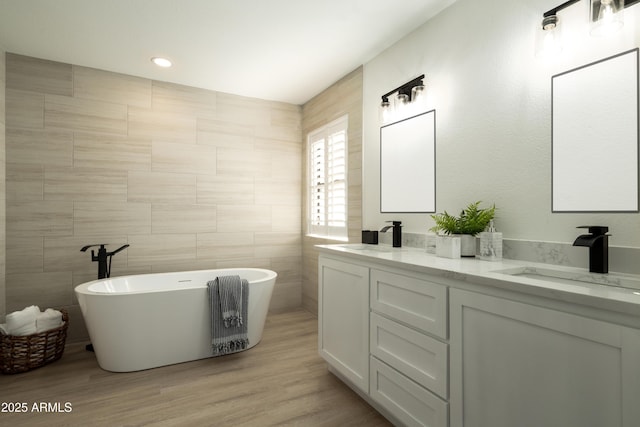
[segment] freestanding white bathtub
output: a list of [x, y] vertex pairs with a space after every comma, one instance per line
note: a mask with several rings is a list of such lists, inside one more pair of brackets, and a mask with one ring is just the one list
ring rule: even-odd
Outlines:
[[261, 338], [277, 274], [269, 269], [237, 268], [124, 276], [87, 282], [76, 287], [75, 291], [94, 349], [98, 363], [102, 369], [114, 372], [129, 372], [212, 357], [211, 326], [207, 282], [219, 276], [237, 275], [249, 281], [248, 314], [247, 330], [250, 348], [258, 344]]

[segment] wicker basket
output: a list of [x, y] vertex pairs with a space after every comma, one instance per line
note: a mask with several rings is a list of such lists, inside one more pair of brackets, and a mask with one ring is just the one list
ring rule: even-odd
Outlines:
[[38, 368], [61, 358], [63, 354], [64, 350], [69, 320], [67, 310], [61, 309], [63, 325], [54, 329], [26, 336], [18, 336], [4, 335], [0, 334], [0, 371], [4, 374], [12, 374], [26, 372], [30, 370]]

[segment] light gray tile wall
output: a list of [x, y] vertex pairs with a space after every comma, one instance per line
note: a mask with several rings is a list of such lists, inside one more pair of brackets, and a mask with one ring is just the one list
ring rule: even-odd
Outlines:
[[[360, 242], [362, 225], [362, 109], [363, 87], [363, 70], [361, 66], [343, 78], [304, 105], [302, 111], [303, 142], [305, 146], [303, 160], [304, 177], [306, 174], [306, 137], [308, 133], [346, 114], [349, 114], [348, 143], [348, 227], [349, 241]], [[317, 314], [318, 276], [317, 258], [319, 253], [313, 245], [335, 243], [337, 242], [310, 237], [303, 234], [302, 304], [305, 309]], [[306, 200], [306, 183], [303, 187], [303, 200]], [[302, 209], [306, 215], [306, 204]]]
[[0, 194], [3, 194], [0, 198], [0, 322], [4, 322], [5, 312], [5, 282], [6, 260], [6, 230], [5, 232], [6, 216], [6, 148], [5, 105], [6, 69], [5, 51], [0, 46]]
[[[301, 158], [302, 154], [301, 107], [292, 105], [253, 99], [7, 53], [6, 63], [7, 133], [7, 185], [6, 194], [7, 238], [6, 311], [14, 311], [30, 304], [67, 308], [72, 316], [70, 341], [87, 338], [72, 287], [97, 277], [97, 264], [79, 250], [84, 244], [109, 243], [114, 249], [127, 242], [131, 247], [113, 257], [113, 275], [240, 266], [271, 268], [279, 274], [271, 305], [273, 311], [301, 305], [302, 250], [301, 231]], [[0, 315], [4, 309], [5, 284], [0, 281]], [[4, 131], [0, 144], [4, 148]]]

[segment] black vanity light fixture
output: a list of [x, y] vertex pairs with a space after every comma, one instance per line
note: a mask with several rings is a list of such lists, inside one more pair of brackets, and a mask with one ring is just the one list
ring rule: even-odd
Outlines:
[[416, 113], [423, 107], [424, 99], [423, 93], [425, 88], [424, 83], [424, 73], [408, 82], [382, 95], [382, 100], [380, 110], [380, 119], [383, 124], [397, 121], [408, 117]]
[[[623, 25], [623, 13], [620, 13], [627, 7], [640, 2], [640, 0], [590, 0], [590, 15], [589, 19], [592, 24], [590, 33], [595, 36], [604, 36], [612, 34], [621, 29]], [[554, 8], [549, 10], [543, 14], [542, 26], [543, 34], [541, 44], [539, 47], [539, 54], [558, 53], [562, 48], [560, 25], [560, 20], [558, 16], [558, 12], [576, 3], [581, 0], [569, 0]]]
[[389, 97], [395, 93], [397, 93], [397, 99], [402, 103], [406, 104], [412, 101], [423, 91], [425, 87], [423, 81], [426, 75], [422, 74], [422, 75], [382, 95], [382, 101], [381, 106], [384, 108], [390, 107]]
[[542, 26], [543, 30], [547, 31], [551, 31], [555, 30], [559, 22], [557, 14], [558, 12], [575, 3], [581, 0], [570, 0], [548, 11], [543, 14]]
[[558, 16], [558, 12], [576, 3], [581, 0], [569, 0], [554, 8], [549, 10], [543, 14], [543, 19], [541, 24], [543, 33], [541, 35], [542, 39], [539, 41], [539, 45], [537, 51], [537, 55], [544, 56], [557, 55], [562, 49], [562, 41], [560, 21]]
[[623, 14], [618, 12], [624, 11], [623, 9], [639, 1], [639, 0], [628, 0], [625, 5], [625, 0], [591, 0], [591, 20], [594, 24], [591, 30], [591, 34], [595, 36], [605, 36], [616, 33], [624, 26]]

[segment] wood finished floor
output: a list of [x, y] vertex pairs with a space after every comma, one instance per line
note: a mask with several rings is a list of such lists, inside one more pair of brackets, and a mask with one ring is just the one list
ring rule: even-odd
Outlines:
[[[61, 360], [27, 373], [12, 375], [0, 375], [0, 402], [27, 402], [29, 413], [0, 413], [0, 426], [110, 426], [368, 426], [390, 426], [389, 422], [327, 370], [326, 365], [317, 352], [317, 318], [303, 309], [284, 313], [269, 314], [261, 343], [248, 351], [218, 358], [207, 359], [132, 373], [111, 373], [99, 369], [94, 354], [84, 351], [84, 344], [69, 344]], [[31, 411], [33, 404], [41, 402], [64, 405], [68, 401], [73, 409], [67, 413], [40, 413]]]

